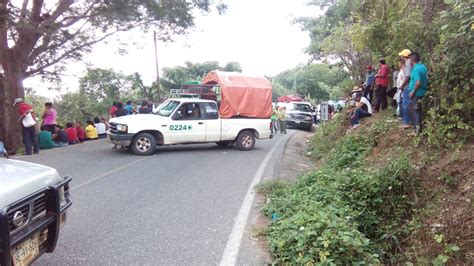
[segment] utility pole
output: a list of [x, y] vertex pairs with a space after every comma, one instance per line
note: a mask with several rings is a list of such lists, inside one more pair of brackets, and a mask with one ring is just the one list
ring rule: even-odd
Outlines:
[[155, 55], [156, 73], [157, 94], [158, 105], [161, 101], [160, 92], [160, 83], [159, 68], [158, 61], [157, 44], [156, 31], [153, 32], [154, 43]]
[[293, 93], [296, 93], [296, 68], [293, 73]]

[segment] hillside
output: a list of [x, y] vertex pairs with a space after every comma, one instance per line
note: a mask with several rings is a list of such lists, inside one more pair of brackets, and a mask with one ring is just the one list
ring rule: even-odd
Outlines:
[[399, 122], [386, 111], [363, 121], [358, 130], [348, 130], [348, 120], [345, 113], [337, 114], [332, 121], [318, 128], [308, 147], [315, 161], [316, 169], [301, 176], [293, 183], [275, 182], [261, 186], [260, 190], [267, 198], [267, 203], [263, 208], [263, 214], [272, 220], [266, 232], [269, 247], [276, 263], [325, 263], [329, 264], [370, 263], [397, 264], [401, 263], [468, 264], [474, 262], [474, 215], [472, 211], [474, 196], [474, 143], [471, 137], [466, 143], [458, 143], [457, 148], [435, 148], [427, 145], [423, 137], [408, 137], [406, 130], [398, 128]]

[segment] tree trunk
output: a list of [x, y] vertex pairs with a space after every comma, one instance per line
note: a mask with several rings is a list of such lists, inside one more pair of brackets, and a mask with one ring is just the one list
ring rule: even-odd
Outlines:
[[19, 97], [24, 98], [23, 77], [20, 61], [14, 50], [12, 50], [3, 58], [2, 63], [5, 72], [4, 75], [0, 75], [0, 104], [1, 102], [0, 111], [0, 140], [4, 142], [10, 154], [11, 153], [15, 153], [18, 148], [22, 147], [21, 128], [19, 120], [19, 116], [16, 108], [13, 104], [14, 100]]

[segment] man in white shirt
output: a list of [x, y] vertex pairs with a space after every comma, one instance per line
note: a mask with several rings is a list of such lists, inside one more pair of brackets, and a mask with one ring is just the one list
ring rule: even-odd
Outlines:
[[372, 107], [368, 99], [362, 96], [362, 93], [358, 92], [355, 95], [354, 99], [356, 104], [356, 106], [351, 113], [351, 129], [355, 129], [359, 126], [360, 120], [361, 119], [365, 117], [370, 117], [372, 114]]

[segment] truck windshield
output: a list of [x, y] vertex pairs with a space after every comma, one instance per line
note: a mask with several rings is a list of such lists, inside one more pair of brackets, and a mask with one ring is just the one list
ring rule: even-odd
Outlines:
[[290, 108], [290, 110], [300, 111], [307, 112], [311, 112], [312, 110], [311, 111], [311, 106], [307, 104], [293, 104]]
[[159, 115], [164, 116], [170, 116], [180, 103], [179, 101], [169, 101], [160, 106], [159, 108], [157, 112], [155, 112]]

